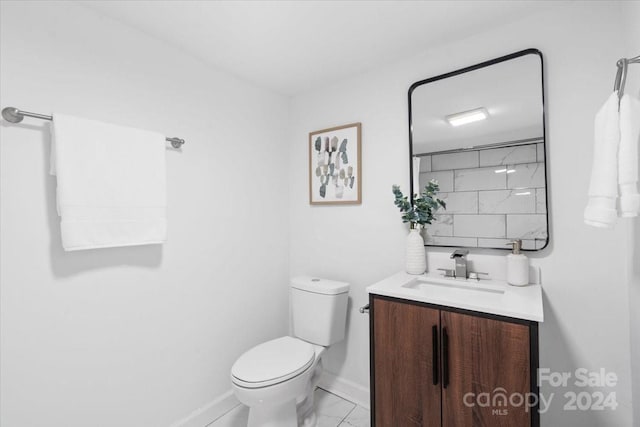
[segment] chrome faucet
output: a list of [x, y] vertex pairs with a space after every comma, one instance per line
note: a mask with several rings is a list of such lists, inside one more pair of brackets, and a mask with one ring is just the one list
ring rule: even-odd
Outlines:
[[450, 258], [455, 260], [455, 277], [465, 279], [467, 278], [467, 262], [466, 255], [470, 252], [465, 249], [457, 249], [451, 254]]
[[438, 268], [438, 270], [443, 271], [444, 277], [447, 277], [466, 280], [471, 279], [478, 281], [481, 280], [480, 276], [490, 276], [486, 273], [469, 271], [466, 256], [470, 252], [465, 249], [457, 249], [451, 254], [450, 258], [455, 260], [455, 268], [453, 269]]

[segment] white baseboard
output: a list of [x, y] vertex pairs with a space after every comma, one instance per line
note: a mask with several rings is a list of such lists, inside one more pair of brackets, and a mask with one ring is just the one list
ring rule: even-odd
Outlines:
[[230, 390], [211, 402], [196, 410], [182, 420], [177, 421], [170, 426], [172, 427], [204, 427], [209, 424], [232, 409], [240, 403], [234, 395], [232, 390]]
[[330, 373], [324, 372], [321, 377], [318, 386], [336, 395], [365, 408], [370, 409], [370, 393], [369, 388], [363, 386]]

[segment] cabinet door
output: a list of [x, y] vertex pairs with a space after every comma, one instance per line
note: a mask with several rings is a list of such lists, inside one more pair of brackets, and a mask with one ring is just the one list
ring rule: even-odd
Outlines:
[[530, 391], [530, 345], [529, 328], [523, 325], [474, 316], [442, 311], [441, 316], [443, 358], [442, 427], [479, 427], [483, 426], [500, 427], [525, 427], [531, 425], [531, 409], [527, 409], [525, 404], [519, 405], [520, 397], [525, 398]]
[[371, 312], [373, 325], [372, 336], [374, 378], [373, 382], [374, 404], [374, 417], [376, 427], [441, 426], [441, 392], [437, 356], [438, 358], [437, 343], [439, 332], [439, 311], [411, 304], [391, 301], [374, 297]]

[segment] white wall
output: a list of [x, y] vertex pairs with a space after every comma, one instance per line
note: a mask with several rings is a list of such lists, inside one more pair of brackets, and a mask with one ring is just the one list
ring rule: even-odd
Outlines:
[[1, 124], [1, 332], [1, 426], [168, 426], [230, 390], [229, 369], [238, 355], [255, 343], [284, 334], [287, 330], [288, 248], [287, 140], [288, 100], [255, 87], [210, 68], [183, 53], [79, 5], [63, 2], [1, 2], [1, 85], [2, 105], [43, 113], [62, 112], [163, 132], [187, 139], [182, 152], [168, 151], [169, 241], [164, 245], [95, 250], [66, 253], [62, 251], [54, 198], [55, 180], [48, 175], [49, 136], [47, 123], [27, 118], [22, 125]]
[[[629, 293], [631, 352], [634, 407], [634, 419], [636, 426], [640, 421], [640, 312], [638, 308], [640, 304], [640, 219], [636, 217], [633, 223], [633, 232], [629, 233], [628, 240], [628, 257]], [[629, 1], [624, 4], [623, 13], [625, 18], [624, 22], [626, 49], [623, 57], [632, 57], [640, 55], [640, 6], [640, 1]], [[629, 66], [625, 93], [634, 94], [640, 97], [640, 64]]]
[[[529, 47], [543, 51], [545, 62], [551, 222], [551, 246], [533, 257], [532, 263], [541, 267], [544, 292], [545, 320], [540, 329], [541, 366], [557, 371], [572, 371], [579, 367], [595, 370], [603, 368], [618, 375], [617, 410], [601, 412], [563, 411], [565, 390], [543, 386], [544, 395], [556, 394], [550, 411], [541, 417], [543, 426], [632, 426], [628, 293], [625, 270], [628, 262], [625, 241], [631, 230], [630, 222], [620, 222], [614, 230], [606, 231], [588, 227], [582, 221], [592, 160], [593, 117], [610, 92], [615, 74], [615, 61], [623, 54], [619, 2], [572, 2], [559, 9], [500, 27], [492, 31], [428, 51], [421, 56], [385, 67], [316, 91], [294, 97], [291, 110], [291, 245], [290, 266], [292, 274], [306, 272], [352, 283], [348, 340], [329, 350], [327, 369], [349, 381], [368, 387], [368, 319], [356, 310], [367, 302], [365, 287], [403, 268], [406, 231], [392, 202], [391, 185], [397, 183], [408, 189], [407, 89], [415, 81]], [[361, 206], [308, 206], [307, 132], [356, 121], [363, 123], [363, 201]], [[474, 250], [470, 258], [481, 272], [488, 270], [496, 277], [503, 276], [503, 252]], [[449, 250], [428, 249], [429, 268], [450, 267]]]

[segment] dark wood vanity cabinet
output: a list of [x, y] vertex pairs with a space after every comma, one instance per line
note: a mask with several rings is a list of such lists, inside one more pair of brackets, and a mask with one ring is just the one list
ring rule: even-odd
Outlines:
[[540, 424], [536, 405], [530, 408], [527, 402], [535, 402], [532, 394], [538, 395], [536, 375], [538, 365], [537, 322], [503, 317], [375, 295], [370, 295], [371, 391], [371, 424], [377, 427], [439, 426], [450, 427], [536, 427]]
[[432, 338], [438, 339], [440, 320], [439, 310], [374, 297], [370, 309], [373, 333], [372, 340], [372, 381], [372, 399], [375, 403], [375, 412], [372, 404], [372, 421], [378, 426], [433, 426], [440, 425], [441, 417], [441, 385], [433, 380], [434, 375], [439, 376], [438, 353], [431, 344]]

